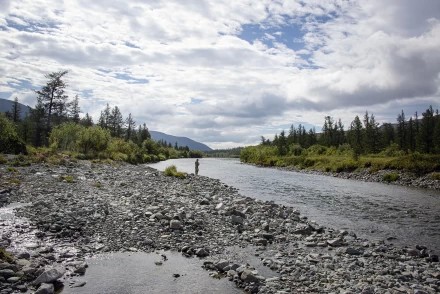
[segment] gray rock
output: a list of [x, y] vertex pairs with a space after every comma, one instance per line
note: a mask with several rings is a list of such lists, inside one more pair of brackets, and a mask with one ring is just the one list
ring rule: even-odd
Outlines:
[[349, 247], [345, 249], [345, 253], [349, 255], [361, 255], [363, 252], [355, 248]]
[[258, 277], [254, 274], [252, 270], [248, 269], [246, 269], [241, 273], [240, 278], [241, 280], [245, 282], [252, 283], [250, 282], [258, 283], [259, 281]]
[[35, 293], [36, 294], [54, 294], [54, 286], [53, 284], [43, 283], [37, 290]]
[[224, 268], [230, 264], [229, 261], [223, 260], [220, 261], [215, 264], [215, 266], [219, 271], [223, 271]]
[[174, 230], [178, 230], [183, 228], [182, 223], [178, 220], [177, 220], [174, 219], [170, 221], [170, 229]]
[[3, 269], [1, 270], [0, 271], [0, 277], [9, 278], [9, 277], [13, 277], [15, 274], [15, 272], [11, 269]]
[[195, 253], [197, 257], [205, 257], [209, 256], [209, 252], [208, 250], [204, 248], [199, 248], [201, 249], [197, 249]]
[[236, 215], [232, 215], [231, 218], [231, 220], [233, 224], [237, 224], [242, 225], [244, 223], [244, 219], [241, 217]]
[[86, 271], [87, 266], [88, 267], [86, 263], [83, 263], [79, 265], [75, 268], [74, 273], [81, 275], [84, 275]]
[[332, 240], [327, 240], [327, 244], [330, 246], [334, 247], [338, 247], [343, 245], [343, 241], [340, 239], [330, 239]]
[[78, 281], [73, 284], [69, 286], [72, 288], [75, 288], [82, 287], [86, 285], [86, 281]]
[[32, 280], [31, 285], [38, 285], [44, 283], [52, 283], [59, 279], [60, 278], [65, 274], [65, 269], [63, 268], [54, 268], [47, 270], [44, 272], [33, 281]]
[[292, 233], [295, 234], [304, 235], [308, 235], [312, 233], [313, 229], [310, 225], [306, 224], [297, 224], [295, 228], [293, 229]]

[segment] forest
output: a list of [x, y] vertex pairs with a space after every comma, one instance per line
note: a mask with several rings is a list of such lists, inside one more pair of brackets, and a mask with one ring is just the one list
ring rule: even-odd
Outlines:
[[0, 153], [6, 153], [29, 155], [34, 160], [56, 162], [62, 160], [63, 156], [68, 156], [79, 159], [111, 160], [124, 161], [135, 164], [140, 163], [154, 162], [171, 158], [202, 157], [202, 152], [191, 150], [186, 146], [172, 146], [170, 142], [152, 140], [148, 129], [145, 123], [136, 126], [135, 120], [130, 112], [125, 120], [118, 106], [111, 107], [108, 103], [101, 112], [98, 122], [94, 123], [92, 118], [87, 112], [82, 118], [78, 95], [70, 99], [66, 93], [67, 86], [65, 78], [69, 71], [58, 71], [46, 75], [47, 82], [40, 90], [36, 90], [36, 106], [23, 118], [19, 101], [16, 97], [11, 109], [4, 114], [0, 112]]
[[333, 117], [326, 116], [321, 133], [317, 134], [313, 128], [307, 131], [303, 125], [296, 127], [292, 124], [287, 134], [284, 129], [271, 140], [261, 137], [261, 143], [257, 146], [246, 147], [241, 151], [240, 158], [243, 162], [266, 166], [289, 166], [301, 169], [310, 169], [331, 172], [353, 171], [357, 169], [369, 168], [372, 172], [385, 169], [400, 170], [406, 170], [422, 174], [440, 171], [440, 117], [438, 109], [434, 110], [431, 105], [419, 116], [417, 112], [407, 120], [403, 111], [398, 114], [396, 124], [386, 123], [380, 125], [376, 120], [374, 114], [365, 113], [362, 120], [357, 115], [346, 130], [340, 119], [336, 122]]

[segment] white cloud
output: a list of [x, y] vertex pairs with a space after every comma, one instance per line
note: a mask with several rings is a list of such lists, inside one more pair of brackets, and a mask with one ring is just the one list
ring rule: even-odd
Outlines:
[[[97, 118], [106, 103], [119, 106], [126, 116], [131, 111], [138, 123], [146, 122], [149, 128], [177, 135], [185, 135], [217, 147], [224, 147], [257, 142], [260, 135], [268, 134], [278, 127], [294, 123], [307, 123], [321, 127], [324, 115], [340, 116], [347, 126], [356, 113], [362, 115], [366, 109], [387, 120], [397, 103], [412, 111], [424, 103], [439, 103], [439, 88], [440, 58], [437, 52], [440, 45], [440, 3], [435, 0], [429, 1], [391, 0], [385, 4], [381, 1], [299, 1], [225, 1], [176, 0], [172, 1], [67, 1], [58, 3], [56, 7], [46, 0], [0, 1], [0, 91], [32, 104], [32, 90], [44, 85], [46, 72], [69, 69], [68, 81], [71, 94], [80, 93], [82, 109]], [[265, 36], [273, 41], [272, 47], [259, 40], [248, 42], [239, 38], [245, 24], [257, 24], [263, 29], [274, 28]], [[293, 25], [301, 26], [304, 36], [291, 36], [304, 41], [304, 49], [293, 50], [273, 37], [287, 37], [283, 27]], [[200, 102], [191, 104], [192, 98]]]

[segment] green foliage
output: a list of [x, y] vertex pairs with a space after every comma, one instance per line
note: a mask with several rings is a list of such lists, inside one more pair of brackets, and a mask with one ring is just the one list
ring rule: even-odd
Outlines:
[[293, 144], [289, 146], [289, 153], [290, 155], [299, 156], [302, 154], [303, 150], [304, 149], [300, 146], [302, 145], [297, 144]]
[[5, 248], [1, 247], [0, 248], [0, 260], [4, 262], [11, 263], [12, 263], [14, 259], [11, 253], [7, 252]]
[[1, 154], [0, 155], [0, 164], [4, 164], [8, 162], [6, 158]]
[[402, 156], [406, 153], [404, 151], [400, 150], [399, 145], [394, 143], [392, 143], [381, 152], [380, 155], [391, 157], [397, 157]]
[[171, 176], [181, 178], [185, 178], [186, 176], [186, 174], [182, 172], [178, 172], [176, 166], [174, 165], [172, 165], [165, 168], [164, 174], [167, 176]]
[[430, 178], [431, 176], [431, 179], [438, 181], [440, 181], [440, 172], [435, 172], [431, 173]]
[[70, 122], [68, 123], [64, 123], [60, 125], [55, 127], [50, 134], [49, 141], [51, 147], [59, 150], [68, 151], [78, 151], [79, 149], [78, 143], [79, 139], [81, 133], [87, 129], [83, 126], [76, 123]]
[[74, 179], [73, 176], [69, 175], [62, 175], [60, 178], [60, 180], [68, 183], [72, 183], [76, 181]]
[[21, 153], [26, 154], [27, 152], [25, 143], [22, 140], [18, 135], [15, 125], [0, 112], [0, 152], [3, 153], [17, 154]]
[[389, 182], [388, 183], [397, 181], [399, 178], [400, 177], [398, 173], [393, 172], [391, 173], [387, 173], [383, 175], [383, 181]]
[[9, 167], [8, 166], [7, 171], [12, 173], [16, 173], [19, 171], [15, 168], [13, 167]]
[[77, 143], [78, 145], [79, 151], [87, 155], [95, 156], [100, 152], [106, 150], [109, 144], [111, 136], [108, 130], [103, 129], [98, 126], [92, 126], [94, 127], [84, 128], [79, 134]]

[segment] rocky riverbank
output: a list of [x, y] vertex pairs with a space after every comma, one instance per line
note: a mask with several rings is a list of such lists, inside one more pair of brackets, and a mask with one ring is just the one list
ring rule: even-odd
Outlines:
[[[58, 166], [40, 164], [9, 170], [7, 166], [1, 164], [0, 202], [7, 203], [19, 202], [28, 204], [17, 209], [18, 219], [0, 219], [0, 247], [6, 247], [13, 256], [5, 256], [0, 264], [0, 293], [11, 293], [15, 291], [49, 293], [62, 286], [88, 286], [76, 281], [76, 277], [87, 273], [86, 257], [98, 253], [114, 251], [136, 251], [151, 252], [164, 249], [178, 251], [189, 258], [203, 258], [205, 267], [213, 277], [229, 279], [248, 292], [263, 293], [435, 293], [440, 291], [440, 267], [437, 256], [421, 245], [416, 248], [397, 248], [379, 241], [371, 241], [357, 238], [355, 232], [337, 231], [320, 226], [304, 217], [293, 208], [256, 200], [239, 195], [237, 190], [213, 179], [190, 175], [185, 179], [166, 177], [160, 172], [145, 166], [93, 164], [87, 160]], [[258, 272], [246, 263], [257, 257], [268, 270]], [[243, 248], [240, 255], [235, 248]]]

